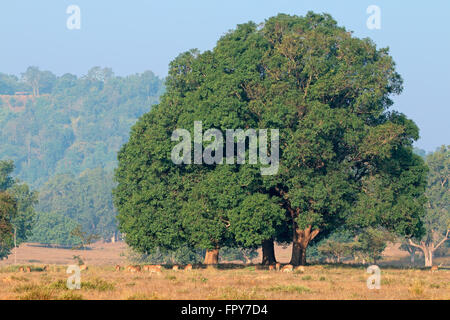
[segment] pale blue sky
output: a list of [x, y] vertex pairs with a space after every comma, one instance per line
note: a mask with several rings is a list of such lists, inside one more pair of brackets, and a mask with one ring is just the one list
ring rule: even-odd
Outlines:
[[[417, 1], [341, 0], [290, 1], [240, 0], [218, 1], [214, 0], [180, 1], [129, 0], [125, 1], [95, 0], [38, 0], [15, 0], [0, 2], [0, 72], [18, 74], [31, 64], [60, 75], [67, 72], [83, 76], [91, 66], [112, 67], [116, 74], [123, 75], [150, 70], [161, 76], [166, 76], [168, 63], [181, 52], [193, 48], [204, 50], [211, 49], [220, 36], [240, 23], [249, 21], [262, 22], [265, 18], [281, 13], [303, 15], [310, 10], [330, 13], [338, 22], [359, 37], [370, 37], [381, 47], [389, 46], [398, 68], [405, 81], [405, 89], [402, 95], [396, 99], [395, 109], [405, 113], [417, 123], [421, 130], [421, 138], [416, 145], [430, 152], [442, 144], [450, 144], [449, 122], [450, 116], [450, 0]], [[71, 3], [81, 7], [81, 30], [67, 30], [66, 25], [66, 9]], [[370, 30], [366, 27], [367, 7], [373, 4], [381, 7], [381, 30]]]

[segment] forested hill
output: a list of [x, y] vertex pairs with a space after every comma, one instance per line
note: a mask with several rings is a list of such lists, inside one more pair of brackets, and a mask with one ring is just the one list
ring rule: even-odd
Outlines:
[[95, 67], [89, 70], [86, 76], [78, 77], [69, 73], [58, 77], [48, 71], [42, 71], [35, 67], [30, 67], [19, 77], [0, 73], [0, 160], [7, 159], [13, 160], [16, 168], [15, 176], [31, 185], [35, 189], [39, 188], [56, 174], [69, 174], [77, 176], [85, 170], [101, 167], [110, 172], [116, 165], [117, 152], [122, 144], [127, 141], [131, 127], [141, 115], [149, 111], [152, 105], [158, 102], [158, 98], [164, 90], [163, 80], [159, 78], [149, 71], [125, 77], [115, 76], [111, 69]]

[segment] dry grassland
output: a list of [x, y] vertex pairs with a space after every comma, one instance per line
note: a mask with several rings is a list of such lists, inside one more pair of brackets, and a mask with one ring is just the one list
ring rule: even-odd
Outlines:
[[330, 265], [306, 267], [304, 273], [284, 273], [259, 269], [259, 266], [222, 265], [217, 268], [202, 269], [197, 266], [191, 271], [175, 271], [163, 268], [162, 274], [152, 274], [147, 272], [131, 273], [124, 271], [117, 272], [113, 267], [93, 266], [81, 273], [81, 290], [69, 290], [66, 286], [67, 277], [66, 266], [52, 266], [51, 270], [45, 273], [39, 266], [32, 266], [32, 272], [18, 272], [18, 266], [8, 266], [0, 268], [0, 299], [24, 299], [28, 300], [65, 299], [132, 299], [136, 300], [169, 299], [195, 300], [202, 299], [250, 300], [255, 299], [445, 299], [450, 300], [450, 270], [441, 270], [433, 273], [429, 270], [383, 268], [381, 275], [381, 290], [368, 290], [366, 282], [369, 275], [364, 267], [337, 266]]

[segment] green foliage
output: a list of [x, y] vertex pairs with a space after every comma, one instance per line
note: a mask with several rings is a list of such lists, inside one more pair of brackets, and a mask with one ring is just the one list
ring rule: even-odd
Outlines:
[[[377, 49], [372, 40], [355, 38], [326, 14], [320, 15], [309, 12], [305, 17], [281, 15], [267, 19], [261, 29], [253, 22], [239, 25], [220, 39], [213, 50], [200, 53], [197, 49], [180, 54], [170, 65], [166, 94], [162, 96], [160, 104], [144, 115], [132, 129], [130, 138], [119, 153], [119, 166], [116, 172], [118, 186], [114, 191], [120, 229], [126, 236], [127, 243], [140, 252], [147, 252], [156, 247], [176, 248], [185, 244], [203, 249], [238, 245], [251, 248], [270, 238], [280, 241], [295, 240], [300, 251], [292, 260], [293, 264], [306, 263], [303, 259], [307, 244], [318, 233], [327, 234], [345, 224], [359, 229], [381, 226], [400, 234], [420, 234], [423, 210], [426, 169], [421, 158], [413, 153], [412, 142], [418, 138], [418, 127], [402, 114], [386, 111], [393, 103], [391, 96], [402, 92], [402, 80], [387, 49]], [[275, 128], [280, 130], [280, 166], [277, 175], [261, 177], [259, 165], [174, 165], [169, 156], [175, 143], [171, 142], [171, 133], [178, 128], [188, 129], [192, 135], [194, 121], [202, 121], [204, 129]]]
[[86, 232], [90, 234], [96, 234], [108, 241], [117, 231], [115, 216], [116, 216], [116, 211], [113, 205], [111, 191], [114, 186], [112, 174], [109, 173], [100, 168], [94, 169], [87, 169], [78, 177], [68, 174], [54, 176], [41, 188], [39, 206], [40, 211], [63, 215], [82, 227], [82, 232]]
[[223, 247], [225, 248], [221, 248], [220, 253], [219, 259], [222, 261], [233, 261], [237, 260], [247, 264], [251, 262], [251, 260], [257, 257], [258, 257], [258, 253], [255, 249], [249, 248], [248, 248]]
[[449, 239], [450, 227], [450, 212], [449, 214], [450, 195], [448, 185], [449, 175], [450, 154], [448, 146], [443, 145], [433, 153], [426, 155], [426, 163], [429, 169], [426, 192], [427, 202], [425, 206], [426, 213], [423, 219], [423, 233], [403, 239], [402, 249], [409, 252], [411, 256], [411, 261], [413, 261], [415, 251], [419, 249], [423, 252], [426, 266], [432, 266], [433, 256], [437, 254], [446, 254], [445, 242]]
[[337, 263], [342, 262], [347, 258], [352, 256], [355, 243], [355, 237], [354, 232], [348, 229], [341, 229], [336, 230], [330, 234], [325, 236], [316, 238], [312, 243], [307, 253], [308, 260], [311, 260], [319, 262], [323, 262], [329, 260], [331, 260]]
[[428, 183], [426, 191], [426, 195], [428, 202], [426, 206], [426, 214], [424, 218], [424, 227], [426, 231], [424, 238], [427, 242], [439, 242], [450, 228], [450, 191], [449, 187], [450, 171], [450, 146], [441, 146], [439, 149], [427, 156], [426, 161], [429, 168]]
[[382, 258], [382, 253], [386, 247], [388, 242], [393, 242], [397, 239], [393, 234], [381, 228], [368, 227], [360, 230], [338, 230], [327, 237], [313, 244], [308, 252], [308, 256], [310, 259], [322, 262], [326, 260], [338, 263], [344, 262], [345, 259], [353, 258], [358, 261], [375, 262]]
[[[33, 91], [36, 97], [28, 96], [24, 111], [12, 111], [4, 101], [0, 109], [0, 159], [12, 159], [16, 165], [17, 177], [35, 187], [39, 187], [55, 174], [71, 173], [77, 176], [85, 170], [101, 167], [111, 171], [116, 165], [116, 154], [120, 147], [128, 138], [129, 130], [139, 116], [150, 110], [151, 105], [156, 103], [164, 88], [161, 80], [149, 71], [125, 77], [114, 76], [110, 69], [92, 68], [85, 77], [79, 78], [68, 73], [58, 78], [47, 71], [41, 71], [35, 67], [30, 67], [23, 75], [23, 82], [13, 76], [0, 75], [0, 94], [13, 94], [17, 91]], [[19, 88], [25, 83], [28, 88]]]
[[390, 233], [385, 230], [373, 228], [369, 227], [361, 231], [357, 238], [357, 241], [353, 249], [355, 255], [361, 259], [366, 261], [370, 261], [375, 263], [380, 259], [382, 253], [386, 247], [387, 243], [395, 240], [395, 237]]
[[31, 191], [27, 184], [19, 184], [17, 181], [9, 190], [13, 196], [17, 204], [17, 212], [16, 216], [12, 219], [12, 223], [16, 231], [16, 242], [17, 246], [24, 242], [26, 242], [31, 235], [35, 217], [36, 216], [35, 207], [38, 202], [38, 195], [36, 191]]
[[14, 169], [14, 163], [11, 161], [0, 161], [0, 191], [4, 191], [10, 188], [14, 183], [14, 179], [10, 176]]
[[351, 255], [353, 251], [354, 245], [353, 243], [348, 243], [330, 240], [327, 240], [326, 242], [319, 247], [318, 246], [318, 250], [322, 255], [332, 259], [333, 261], [337, 263], [341, 263], [343, 258], [344, 258]]
[[77, 223], [70, 218], [64, 215], [53, 212], [38, 212], [32, 232], [32, 235], [28, 241], [49, 245], [71, 246], [81, 245], [81, 240], [70, 233], [77, 227]]
[[10, 176], [14, 169], [14, 165], [12, 161], [0, 161], [0, 192], [1, 196], [0, 205], [0, 259], [8, 255], [14, 244], [14, 233], [16, 236], [16, 246], [27, 240], [30, 235], [33, 224], [33, 220], [35, 215], [34, 206], [37, 202], [37, 196], [36, 192], [30, 190], [26, 184], [20, 184], [18, 180], [15, 180]]
[[176, 250], [167, 250], [159, 248], [154, 249], [153, 251], [147, 254], [141, 254], [131, 250], [128, 253], [127, 259], [135, 263], [144, 264], [190, 264], [199, 263], [203, 260], [204, 252], [201, 250], [196, 250], [191, 248], [185, 247], [181, 247]]
[[18, 81], [20, 80], [16, 77], [17, 76], [0, 73], [0, 94], [3, 95], [12, 95], [19, 91], [25, 91], [29, 90], [28, 86], [25, 84]]
[[17, 212], [16, 202], [8, 193], [4, 191], [0, 191], [0, 260], [9, 255], [10, 251], [14, 245], [13, 232], [14, 234], [13, 227], [11, 221], [15, 216]]
[[94, 242], [101, 238], [96, 234], [92, 234], [88, 232], [83, 231], [81, 226], [77, 224], [77, 227], [72, 230], [70, 234], [79, 240], [80, 244], [73, 249], [85, 249]]
[[[104, 239], [108, 239], [117, 232], [115, 218], [116, 212], [113, 207], [111, 193], [113, 186], [112, 176], [108, 173], [116, 166], [116, 154], [120, 147], [128, 138], [129, 129], [138, 117], [149, 110], [164, 89], [162, 81], [150, 72], [123, 77], [115, 77], [111, 69], [95, 67], [91, 69], [85, 77], [79, 78], [70, 74], [57, 77], [48, 71], [42, 71], [35, 67], [29, 67], [20, 80], [16, 77], [0, 74], [0, 94], [11, 95], [2, 101], [0, 108], [0, 159], [7, 158], [13, 160], [16, 165], [16, 173], [19, 178], [30, 183], [33, 187], [42, 187], [39, 208], [42, 212], [37, 219], [37, 226], [44, 230], [34, 229], [34, 241], [45, 243], [72, 244], [79, 242], [73, 240], [69, 234], [74, 223], [82, 225], [83, 232], [101, 235]], [[18, 184], [9, 176], [14, 167], [12, 162], [0, 162], [0, 190], [11, 188], [10, 192], [18, 202], [18, 213], [13, 222], [16, 227], [18, 243], [25, 241], [30, 232], [37, 195], [26, 186]], [[16, 106], [19, 101], [25, 101], [23, 111], [12, 111], [7, 105]], [[32, 92], [33, 96], [19, 98], [12, 95], [18, 91]], [[43, 223], [57, 214], [61, 216], [48, 225]], [[55, 228], [55, 232], [49, 232], [50, 225]]]

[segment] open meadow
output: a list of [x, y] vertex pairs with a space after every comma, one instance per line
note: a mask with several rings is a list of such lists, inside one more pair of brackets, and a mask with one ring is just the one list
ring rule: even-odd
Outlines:
[[95, 266], [83, 271], [81, 275], [81, 290], [70, 290], [66, 288], [67, 275], [65, 266], [54, 267], [53, 271], [44, 272], [35, 266], [30, 272], [21, 273], [14, 267], [3, 267], [0, 271], [0, 299], [21, 299], [32, 300], [61, 299], [65, 300], [80, 299], [131, 299], [136, 300], [171, 299], [193, 300], [202, 299], [250, 300], [255, 299], [427, 299], [450, 299], [450, 270], [440, 270], [434, 273], [429, 270], [409, 269], [382, 269], [380, 290], [368, 290], [366, 283], [368, 276], [365, 267], [335, 266], [330, 265], [306, 267], [304, 272], [287, 273], [265, 270], [260, 270], [258, 266], [219, 265], [219, 268], [195, 269], [188, 271], [175, 271], [164, 268], [160, 274], [144, 272], [130, 273], [123, 270], [118, 272], [112, 267], [103, 267]]
[[[419, 268], [413, 269], [400, 265], [407, 260], [394, 260], [394, 255], [400, 255], [399, 251], [392, 247], [385, 252], [383, 261], [379, 263], [381, 270], [381, 290], [369, 290], [366, 283], [369, 275], [366, 271], [367, 266], [337, 265], [330, 264], [306, 266], [303, 272], [286, 273], [269, 270], [256, 264], [259, 258], [253, 260], [254, 266], [235, 263], [224, 263], [215, 268], [197, 265], [190, 271], [173, 271], [170, 266], [163, 266], [161, 273], [150, 273], [145, 271], [132, 273], [124, 270], [127, 263], [125, 256], [126, 245], [122, 243], [114, 244], [95, 244], [91, 250], [83, 251], [88, 265], [88, 270], [81, 271], [81, 290], [68, 290], [66, 284], [69, 276], [66, 272], [67, 266], [74, 263], [72, 256], [80, 253], [74, 250], [45, 248], [28, 245], [22, 246], [17, 253], [17, 264], [13, 264], [13, 256], [0, 263], [0, 299], [152, 299], [179, 299], [183, 300], [214, 299], [238, 300], [247, 299], [419, 299], [450, 299], [450, 270], [442, 268], [435, 272]], [[287, 263], [289, 248], [277, 247], [276, 253], [281, 262]], [[441, 258], [436, 261], [447, 265], [448, 261]], [[47, 272], [43, 270], [45, 263], [51, 266]], [[116, 263], [122, 267], [120, 271], [115, 270]], [[27, 272], [26, 266], [30, 267], [31, 272]], [[20, 266], [24, 268], [24, 272], [19, 271]]]

